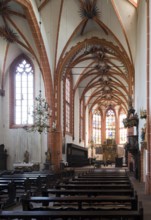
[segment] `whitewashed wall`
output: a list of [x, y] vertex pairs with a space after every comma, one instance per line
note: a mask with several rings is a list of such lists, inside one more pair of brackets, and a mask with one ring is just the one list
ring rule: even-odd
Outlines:
[[[146, 14], [146, 10], [147, 6], [146, 5], [146, 1], [140, 1], [138, 12], [137, 34], [137, 45], [135, 65], [135, 107], [136, 111], [140, 117], [140, 109], [147, 109], [147, 100], [146, 96], [147, 84], [147, 76], [146, 78], [147, 71], [146, 67], [147, 61], [147, 31], [146, 26], [147, 28], [146, 19], [147, 21]], [[140, 119], [139, 117], [139, 145], [141, 141], [140, 133], [141, 135], [141, 128], [145, 126], [143, 125], [147, 122], [146, 121], [145, 119]], [[147, 172], [147, 150], [144, 155], [143, 162], [144, 172], [144, 180]]]
[[[44, 161], [45, 163], [45, 153], [47, 150], [47, 134], [41, 134], [41, 136], [38, 132], [34, 133], [29, 133], [23, 129], [22, 128], [12, 129], [9, 128], [9, 79], [9, 75], [8, 73], [6, 77], [5, 92], [5, 96], [0, 98], [1, 105], [0, 110], [0, 126], [1, 130], [0, 135], [0, 143], [5, 145], [5, 147], [7, 150], [8, 154], [7, 163], [7, 167], [8, 169], [12, 169], [15, 162], [23, 162], [24, 158], [24, 153], [27, 149], [29, 152], [30, 156], [29, 158], [30, 162], [39, 163], [42, 170], [43, 166]], [[43, 87], [43, 83], [41, 78], [40, 77], [40, 73], [35, 67], [36, 73], [36, 86], [35, 84], [36, 92], [36, 97], [39, 93], [38, 94], [40, 88], [43, 91], [44, 91]], [[42, 91], [42, 96], [45, 97], [45, 95]]]
[[[146, 25], [146, 1], [140, 1], [140, 3], [138, 11], [138, 15], [137, 34], [137, 50], [135, 64], [135, 107], [136, 111], [140, 116], [140, 109], [145, 109], [147, 108], [146, 104], [147, 106], [146, 100], [147, 102], [146, 95], [147, 84], [146, 81], [146, 74], [147, 74], [146, 70], [146, 66], [147, 60], [146, 62], [147, 48], [147, 39], [146, 32], [147, 34]], [[145, 122], [146, 123], [145, 119], [139, 119], [139, 134], [141, 133], [141, 128], [144, 127]], [[141, 141], [140, 136], [139, 137], [139, 142]]]

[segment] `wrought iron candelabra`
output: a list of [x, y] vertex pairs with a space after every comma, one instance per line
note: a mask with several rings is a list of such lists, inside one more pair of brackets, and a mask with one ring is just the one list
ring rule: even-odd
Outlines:
[[50, 127], [49, 124], [49, 119], [52, 115], [52, 113], [48, 105], [48, 104], [44, 98], [42, 98], [41, 91], [40, 89], [38, 97], [35, 98], [35, 107], [33, 113], [34, 124], [29, 127], [26, 126], [25, 129], [30, 132], [36, 132], [36, 131], [40, 133], [40, 134], [44, 132], [45, 133], [49, 132]]

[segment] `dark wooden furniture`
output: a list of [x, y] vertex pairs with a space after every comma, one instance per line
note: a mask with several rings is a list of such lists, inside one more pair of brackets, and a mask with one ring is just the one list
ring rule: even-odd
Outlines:
[[123, 184], [100, 184], [102, 183], [98, 184], [87, 184], [89, 183], [81, 184], [75, 184], [77, 183], [73, 184], [75, 183], [69, 184], [71, 183], [67, 184], [61, 183], [57, 185], [56, 188], [57, 189], [77, 189], [75, 190], [84, 189], [103, 189], [101, 190], [106, 189], [128, 189], [132, 188], [132, 185], [128, 183], [127, 185], [127, 183]]
[[42, 195], [45, 196], [49, 196], [50, 194], [54, 194], [59, 197], [59, 196], [66, 195], [66, 196], [69, 195], [84, 195], [91, 196], [108, 195], [123, 195], [127, 196], [125, 195], [134, 196], [135, 194], [135, 192], [133, 188], [129, 188], [131, 189], [77, 189], [79, 190], [75, 189], [42, 189]]
[[89, 165], [88, 154], [88, 149], [71, 143], [68, 143], [67, 146], [67, 160], [68, 166], [75, 167], [79, 167], [87, 165]]
[[104, 218], [109, 219], [113, 219], [120, 220], [126, 218], [124, 219], [139, 220], [143, 220], [143, 208], [141, 207], [140, 206], [139, 210], [134, 211], [124, 210], [114, 210], [109, 212], [108, 210], [104, 211], [97, 211], [93, 210], [87, 211], [89, 210], [73, 211], [35, 211], [1, 211], [0, 214], [0, 219], [13, 219], [17, 218], [24, 219], [30, 219], [34, 218], [44, 220], [49, 220], [57, 218], [66, 219], [70, 218], [71, 219], [75, 218], [78, 219], [97, 219]]
[[[77, 179], [80, 181], [87, 180], [87, 181], [95, 179], [93, 180], [105, 180], [103, 179], [108, 180], [128, 180], [128, 178], [126, 177], [121, 177], [117, 178], [119, 177], [109, 176], [103, 176], [105, 177], [97, 176], [87, 176], [89, 177], [85, 176], [79, 176]], [[76, 178], [77, 177], [73, 178], [76, 179]]]
[[98, 180], [94, 179], [90, 180], [86, 180], [86, 179], [81, 181], [81, 180], [76, 179], [74, 180], [69, 180], [64, 183], [69, 184], [74, 184], [72, 183], [77, 184], [108, 184], [106, 185], [110, 184], [108, 185], [113, 184], [118, 184], [116, 185], [121, 184], [131, 184], [129, 180], [105, 180], [107, 179]]
[[[125, 145], [125, 149], [126, 157], [128, 157], [128, 153], [128, 152], [132, 154], [134, 159], [134, 170], [135, 178], [140, 180], [140, 153], [138, 141], [138, 135], [129, 135], [131, 136], [127, 136], [127, 140], [128, 140], [127, 144]], [[128, 158], [126, 159], [128, 162]]]
[[[60, 210], [66, 210], [66, 208], [71, 207], [72, 207], [78, 210], [78, 211], [82, 209], [88, 209], [94, 207], [99, 210], [100, 209], [104, 210], [108, 207], [109, 207], [108, 211], [115, 209], [122, 209], [137, 210], [138, 208], [138, 199], [136, 195], [134, 196], [136, 197], [122, 196], [100, 196], [96, 197], [78, 196], [52, 197], [35, 197], [23, 196], [22, 201], [22, 207], [24, 211], [27, 210], [36, 210], [34, 211], [41, 210], [55, 210], [55, 207]], [[34, 206], [35, 202], [37, 204], [34, 208]], [[38, 206], [37, 203], [38, 203], [40, 204]], [[51, 205], [48, 204], [51, 203]]]
[[123, 165], [123, 158], [122, 157], [120, 158], [116, 157], [115, 160], [115, 167], [122, 167]]
[[0, 147], [0, 170], [7, 170], [7, 158], [8, 154], [7, 156], [7, 151], [8, 150], [4, 149], [5, 148], [4, 144], [1, 144]]
[[13, 182], [10, 182], [6, 183], [0, 183], [0, 201], [1, 209], [7, 208], [15, 204], [16, 202], [16, 188], [14, 183]]

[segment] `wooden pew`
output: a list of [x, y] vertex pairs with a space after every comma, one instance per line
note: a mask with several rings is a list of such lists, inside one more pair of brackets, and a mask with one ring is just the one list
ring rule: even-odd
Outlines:
[[[22, 207], [24, 211], [27, 210], [33, 210], [37, 211], [38, 210], [55, 210], [57, 204], [57, 209], [62, 210], [66, 210], [66, 209], [71, 207], [77, 210], [93, 208], [97, 210], [103, 210], [108, 208], [109, 211], [115, 209], [119, 209], [119, 210], [123, 209], [136, 210], [138, 209], [138, 199], [136, 194], [134, 197], [124, 196], [101, 196], [95, 197], [81, 196], [77, 196], [51, 197], [53, 196], [47, 197], [30, 197], [26, 195], [22, 197]], [[51, 206], [49, 206], [50, 201], [51, 202]], [[36, 203], [36, 205], [34, 208], [34, 203]], [[41, 203], [38, 205], [37, 207], [37, 203]]]
[[18, 189], [24, 189], [24, 192], [28, 191], [29, 189], [30, 191], [30, 184], [31, 184], [29, 179], [28, 178], [24, 179], [14, 179], [14, 180], [2, 178], [2, 180], [0, 177], [0, 184], [7, 184], [13, 181], [16, 187], [16, 191]]
[[119, 179], [123, 180], [121, 179], [125, 180], [130, 178], [127, 176], [116, 176], [112, 175], [114, 176], [110, 175], [79, 175], [75, 178], [79, 178], [80, 180], [80, 178], [84, 179], [85, 178], [89, 179], [92, 178], [101, 179], [105, 178], [109, 179], [113, 178], [111, 179], [117, 179], [121, 180]]
[[42, 182], [40, 177], [33, 177], [29, 178], [25, 177], [13, 177], [13, 175], [10, 175], [10, 177], [0, 177], [0, 183], [4, 183], [8, 184], [9, 182], [13, 182], [15, 184], [16, 190], [16, 201], [20, 201], [21, 196], [27, 192], [29, 192], [30, 190], [31, 195], [37, 195], [40, 191], [42, 187]]
[[28, 178], [31, 182], [31, 184], [37, 186], [38, 189], [40, 189], [42, 185], [53, 186], [59, 180], [66, 180], [70, 178], [73, 178], [74, 174], [74, 172], [73, 170], [69, 170], [67, 171], [63, 171], [56, 173], [44, 173], [39, 172], [33, 173], [34, 172], [28, 173], [20, 173], [8, 175], [2, 175], [0, 178], [1, 179], [10, 180], [10, 179], [15, 181], [18, 180], [24, 180]]
[[108, 212], [110, 211], [97, 211], [93, 210], [93, 213], [91, 210], [69, 211], [24, 211], [1, 211], [0, 214], [0, 219], [14, 219], [18, 218], [23, 219], [30, 219], [34, 218], [42, 220], [49, 220], [57, 218], [62, 219], [69, 219], [67, 218], [74, 219], [82, 219], [80, 220], [89, 219], [98, 219], [100, 220], [101, 218], [112, 219], [120, 220], [124, 219], [137, 220], [143, 220], [143, 209], [141, 205], [139, 209], [139, 210], [130, 211], [128, 210], [115, 210]]
[[16, 188], [14, 183], [12, 182], [8, 182], [10, 183], [0, 183], [0, 199], [1, 209], [3, 209], [11, 206], [15, 204], [16, 204]]
[[108, 195], [120, 195], [127, 196], [125, 195], [134, 196], [135, 194], [135, 192], [133, 188], [127, 189], [77, 189], [79, 190], [75, 189], [49, 189], [43, 188], [42, 191], [42, 196], [49, 196], [50, 194], [54, 194], [59, 197], [63, 195], [67, 196], [68, 195], [84, 195], [91, 196]]
[[64, 183], [69, 184], [74, 184], [72, 183], [77, 184], [131, 184], [130, 180], [105, 180], [107, 179], [98, 180], [94, 179], [88, 180], [84, 179], [86, 180], [73, 179], [75, 180], [69, 180], [64, 182]]
[[19, 173], [6, 174], [2, 175], [1, 176], [1, 177], [6, 178], [11, 178], [9, 177], [16, 178], [33, 178], [31, 179], [39, 177], [43, 180], [44, 180], [45, 182], [46, 178], [50, 177], [51, 179], [51, 177], [58, 178], [56, 177], [61, 178], [68, 178], [66, 177], [70, 178], [74, 176], [75, 174], [73, 169], [71, 170], [66, 170], [55, 173], [45, 172], [41, 171], [35, 172]]
[[79, 184], [74, 183], [70, 184], [70, 183], [68, 184], [61, 183], [57, 184], [55, 188], [58, 189], [77, 189], [75, 190], [84, 189], [91, 189], [89, 190], [94, 189], [112, 189], [110, 190], [115, 189], [128, 189], [132, 188], [132, 185], [128, 183], [128, 184], [103, 184], [104, 183], [100, 184], [102, 183], [98, 184], [87, 184], [89, 183], [81, 184], [83, 183]]
[[104, 176], [111, 177], [119, 177], [117, 178], [124, 177], [128, 177], [128, 174], [126, 172], [122, 173], [118, 172], [120, 173], [116, 172], [95, 172], [91, 173], [82, 173], [77, 176], [82, 177], [86, 177], [84, 176], [89, 177], [106, 177]]

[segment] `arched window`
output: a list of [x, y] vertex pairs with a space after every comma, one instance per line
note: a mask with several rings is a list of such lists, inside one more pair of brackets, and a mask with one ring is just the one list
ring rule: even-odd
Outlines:
[[94, 111], [94, 112], [92, 116], [92, 125], [93, 129], [92, 134], [93, 132], [93, 142], [96, 144], [101, 144], [101, 116], [100, 111]]
[[115, 114], [113, 110], [111, 109], [109, 109], [106, 113], [106, 139], [115, 139]]
[[71, 129], [71, 85], [69, 77], [66, 77], [65, 82], [65, 131], [69, 133]]
[[83, 126], [84, 122], [84, 106], [83, 99], [80, 103], [80, 140], [83, 140], [84, 138], [83, 131], [84, 133], [83, 129], [85, 128]]
[[10, 102], [11, 106], [10, 111], [10, 126], [13, 127], [20, 127], [33, 124], [33, 116], [34, 96], [34, 73], [33, 66], [31, 62], [28, 58], [22, 56], [15, 60], [11, 67], [10, 72]]
[[127, 117], [125, 113], [122, 111], [121, 110], [119, 117], [119, 141], [120, 139], [119, 143], [122, 144], [126, 143], [127, 137], [127, 130], [128, 129], [124, 128], [123, 119]]

